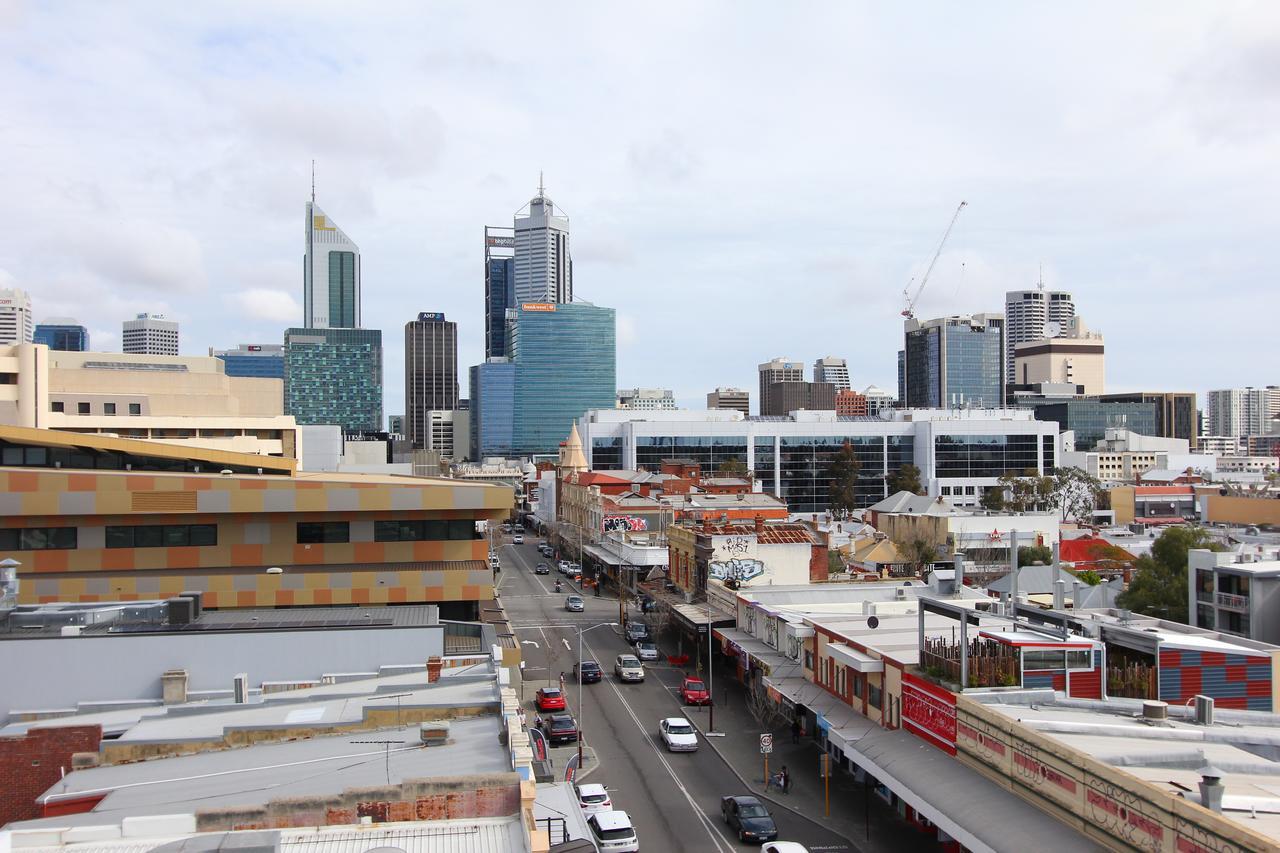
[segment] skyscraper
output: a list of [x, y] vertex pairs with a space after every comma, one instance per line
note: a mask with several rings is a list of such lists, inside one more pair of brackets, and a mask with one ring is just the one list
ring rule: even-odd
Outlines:
[[443, 313], [424, 313], [405, 325], [405, 411], [407, 436], [416, 450], [432, 447], [430, 411], [456, 411], [459, 401], [459, 390], [457, 378], [457, 324], [446, 321]]
[[1156, 407], [1155, 434], [1164, 437], [1188, 440], [1190, 449], [1194, 452], [1199, 448], [1199, 431], [1196, 395], [1191, 392], [1133, 392], [1126, 393], [1103, 394], [1098, 398], [1104, 402], [1154, 403]]
[[764, 414], [773, 409], [769, 387], [775, 383], [800, 381], [804, 381], [804, 365], [800, 362], [779, 357], [758, 366], [759, 380], [759, 413]]
[[88, 330], [72, 318], [55, 317], [35, 326], [33, 342], [43, 344], [55, 351], [69, 351], [82, 352], [91, 350]]
[[513, 228], [485, 226], [485, 359], [508, 356], [506, 321], [506, 311], [515, 305], [514, 278], [514, 256], [515, 238]]
[[222, 359], [226, 375], [241, 377], [284, 378], [284, 346], [279, 344], [241, 344], [238, 348], [231, 350], [209, 350], [209, 355]]
[[20, 289], [0, 289], [0, 345], [29, 343], [33, 342], [33, 325], [31, 301], [28, 293]]
[[304, 325], [308, 328], [359, 328], [361, 324], [361, 280], [359, 247], [315, 204], [314, 197], [306, 205], [304, 275]]
[[505, 457], [511, 455], [514, 437], [514, 410], [515, 364], [508, 358], [490, 358], [484, 363], [470, 367], [470, 458], [478, 462], [487, 457]]
[[831, 383], [837, 392], [851, 389], [849, 373], [846, 360], [832, 356], [828, 356], [815, 361], [813, 381], [817, 383]]
[[749, 391], [730, 387], [719, 387], [707, 395], [707, 409], [722, 409], [739, 411], [745, 415], [749, 415]]
[[285, 366], [284, 379], [285, 413], [294, 416], [300, 425], [337, 424], [347, 432], [380, 432], [384, 425], [382, 407], [382, 359], [381, 330], [335, 328], [291, 328], [285, 331]]
[[1271, 431], [1270, 426], [1280, 412], [1280, 387], [1268, 385], [1265, 389], [1251, 387], [1214, 390], [1207, 392], [1205, 409], [1207, 435], [1215, 436], [1246, 437], [1264, 435]]
[[[1003, 370], [1005, 384], [1016, 384], [1014, 347], [1019, 343], [1057, 337], [1076, 313], [1072, 293], [1061, 291], [1045, 291], [1042, 284], [1036, 290], [1012, 291], [1006, 293], [1004, 365]], [[1047, 324], [1057, 323], [1056, 330]], [[1048, 335], [1046, 330], [1055, 332]]]
[[131, 354], [179, 355], [179, 324], [160, 314], [141, 313], [133, 320], [123, 321], [122, 336], [122, 352]]
[[546, 196], [540, 179], [538, 194], [526, 205], [527, 215], [517, 214], [514, 221], [514, 290], [516, 303], [568, 303], [573, 301], [573, 272], [569, 241], [569, 219], [562, 215], [557, 215], [552, 200]]
[[1004, 349], [1003, 331], [1004, 317], [999, 314], [975, 314], [971, 316], [955, 316], [924, 321], [909, 318], [905, 325], [905, 346], [902, 368], [903, 405], [907, 408], [989, 408], [1002, 406], [1004, 399], [1002, 360]]

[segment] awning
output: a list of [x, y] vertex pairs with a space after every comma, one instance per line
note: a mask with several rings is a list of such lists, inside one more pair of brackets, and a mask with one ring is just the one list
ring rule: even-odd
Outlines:
[[763, 671], [766, 676], [778, 676], [794, 674], [799, 671], [800, 664], [750, 634], [731, 628], [714, 628], [714, 635], [722, 639], [726, 647], [735, 654], [745, 657]]
[[837, 643], [828, 643], [825, 647], [828, 654], [841, 663], [861, 673], [884, 673], [884, 664], [882, 659], [876, 658], [859, 651], [845, 644]]
[[870, 721], [843, 701], [815, 683], [799, 675], [792, 674], [787, 677], [766, 677], [763, 682], [769, 690], [775, 692], [785, 700], [784, 704], [804, 707], [815, 714], [820, 731], [862, 725], [873, 728], [876, 724]]

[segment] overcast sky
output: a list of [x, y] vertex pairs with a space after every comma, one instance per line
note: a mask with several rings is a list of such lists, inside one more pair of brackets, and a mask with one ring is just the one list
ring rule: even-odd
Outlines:
[[934, 3], [410, 4], [296, 3], [0, 3], [0, 284], [30, 290], [37, 319], [68, 314], [90, 327], [95, 349], [119, 350], [120, 322], [140, 310], [178, 318], [185, 355], [248, 342], [281, 342], [284, 327], [301, 324], [303, 222], [313, 157], [317, 162], [317, 202], [362, 248], [365, 326], [384, 330], [386, 413], [403, 410], [403, 325], [420, 311], [441, 311], [460, 324], [460, 377], [483, 356], [482, 226], [509, 224], [545, 171], [548, 193], [571, 218], [577, 296], [618, 310], [618, 385], [671, 387], [682, 404], [697, 405], [720, 384], [756, 389], [755, 365], [779, 355], [806, 361], [830, 354], [848, 358], [853, 384], [895, 390], [904, 285], [922, 272], [958, 202], [969, 202], [916, 310], [920, 317], [1002, 310], [1005, 290], [1044, 284], [1074, 292], [1079, 313], [1106, 336], [1108, 390], [1190, 390], [1274, 383], [1280, 214], [1280, 3]]

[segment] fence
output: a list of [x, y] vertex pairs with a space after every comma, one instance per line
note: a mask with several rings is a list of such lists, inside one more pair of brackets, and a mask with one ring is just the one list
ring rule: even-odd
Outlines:
[[1150, 699], [1158, 699], [1158, 672], [1157, 667], [1139, 663], [1131, 663], [1120, 666], [1108, 666], [1107, 671], [1107, 696], [1119, 698]]
[[[983, 639], [975, 639], [969, 643], [968, 659], [968, 687], [1016, 686], [1019, 684], [1019, 654], [1015, 648]], [[920, 667], [926, 672], [955, 684], [960, 684], [960, 645], [940, 637], [926, 637], [924, 646], [920, 653]]]

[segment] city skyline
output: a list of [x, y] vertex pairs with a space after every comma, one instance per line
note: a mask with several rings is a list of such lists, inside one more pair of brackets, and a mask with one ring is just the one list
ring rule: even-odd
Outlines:
[[[1265, 315], [1278, 263], [1269, 251], [1277, 179], [1267, 163], [1278, 126], [1263, 71], [1280, 26], [1274, 9], [1239, 17], [1213, 10], [1109, 11], [1105, 34], [1083, 16], [1043, 9], [971, 15], [918, 33], [916, 54], [894, 57], [888, 36], [909, 23], [903, 13], [833, 8], [815, 39], [844, 38], [839, 52], [775, 41], [763, 17], [743, 19], [737, 46], [712, 44], [716, 13], [692, 14], [675, 26], [672, 62], [643, 76], [650, 59], [629, 51], [605, 55], [521, 9], [497, 26], [467, 12], [433, 21], [366, 21], [347, 34], [351, 57], [315, 51], [335, 24], [318, 21], [264, 23], [236, 8], [212, 17], [58, 12], [28, 7], [0, 17], [10, 91], [0, 97], [11, 122], [6, 180], [22, 203], [0, 213], [10, 240], [0, 254], [0, 285], [30, 291], [37, 323], [62, 314], [83, 317], [98, 349], [120, 351], [119, 323], [140, 312], [164, 313], [180, 322], [188, 355], [247, 341], [275, 342], [303, 320], [296, 210], [309, 196], [311, 161], [316, 160], [317, 201], [362, 248], [363, 327], [384, 331], [386, 412], [403, 412], [403, 352], [394, 332], [424, 309], [458, 318], [460, 365], [482, 362], [484, 327], [474, 239], [485, 223], [506, 221], [534, 192], [545, 169], [547, 193], [572, 212], [576, 296], [618, 310], [618, 385], [671, 387], [680, 405], [701, 407], [708, 389], [723, 385], [753, 388], [753, 366], [779, 353], [806, 363], [832, 352], [848, 359], [852, 386], [894, 388], [902, 287], [922, 271], [956, 200], [969, 202], [916, 310], [921, 318], [1001, 311], [1005, 292], [1044, 286], [1073, 293], [1080, 310], [1108, 334], [1108, 392], [1263, 386], [1272, 381], [1239, 330], [1162, 307], [1213, 295], [1221, 317]], [[521, 32], [537, 34], [564, 62], [532, 69], [502, 49]], [[617, 26], [613, 13], [583, 7], [578, 26], [590, 32]], [[579, 84], [565, 69], [589, 60], [607, 98]], [[542, 145], [509, 146], [493, 115], [510, 131], [540, 128]], [[926, 158], [903, 138], [951, 138], [950, 150]], [[779, 51], [780, 75], [757, 68], [755, 48], [766, 41]], [[831, 86], [847, 91], [851, 118], [831, 114], [823, 98]], [[1002, 39], [1011, 26], [1024, 33], [1054, 32], [1052, 61], [1040, 62], [1044, 38]], [[654, 327], [683, 342], [679, 352], [654, 350], [647, 334]], [[113, 50], [144, 41], [157, 47], [117, 64]], [[90, 85], [72, 84], [85, 60], [102, 69]], [[1027, 106], [1014, 125], [1001, 104], [1010, 97]], [[99, 157], [82, 161], [69, 153], [92, 141]], [[330, 93], [323, 102], [306, 94], [319, 80]], [[806, 130], [817, 121], [836, 123], [818, 138]], [[388, 78], [410, 97], [380, 94]], [[1162, 39], [1139, 38], [1154, 25]]]

